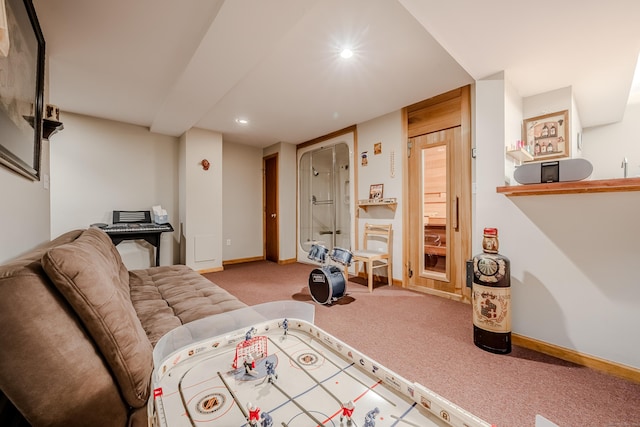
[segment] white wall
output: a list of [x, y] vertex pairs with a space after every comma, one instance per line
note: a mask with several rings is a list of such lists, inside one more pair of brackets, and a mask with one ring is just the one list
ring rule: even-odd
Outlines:
[[296, 146], [288, 143], [280, 142], [263, 149], [262, 156], [265, 157], [278, 153], [278, 207], [279, 219], [278, 223], [279, 239], [279, 254], [278, 258], [280, 262], [288, 262], [296, 259], [297, 217], [297, 175]]
[[[0, 263], [7, 261], [50, 239], [50, 190], [46, 188], [44, 178], [40, 181], [32, 181], [0, 165], [0, 199], [2, 203], [0, 210]], [[43, 178], [49, 176], [49, 144], [45, 139], [42, 149], [41, 170]]]
[[623, 178], [623, 170], [621, 166], [623, 160], [626, 156], [628, 160], [628, 177], [640, 177], [640, 103], [628, 104], [622, 121], [608, 125], [583, 129], [583, 157], [591, 162], [595, 168], [591, 179], [602, 179]]
[[[87, 227], [96, 222], [112, 223], [112, 210], [150, 210], [153, 205], [160, 205], [167, 210], [170, 223], [177, 229], [177, 157], [178, 143], [177, 138], [151, 133], [144, 127], [63, 112], [60, 117], [64, 124], [64, 130], [54, 135], [51, 140], [51, 238], [70, 230]], [[145, 268], [155, 263], [154, 249], [150, 244], [124, 241], [117, 247], [128, 268]], [[164, 265], [173, 264], [177, 255], [178, 233], [162, 233], [160, 263]]]
[[280, 250], [280, 260], [285, 261], [296, 260], [296, 249], [297, 227], [296, 217], [297, 197], [297, 188], [296, 145], [285, 143], [279, 143], [279, 205], [280, 221], [279, 225], [280, 241], [279, 252]]
[[[358, 231], [359, 241], [357, 247], [362, 249], [362, 239], [365, 223], [391, 223], [393, 232], [393, 247], [392, 256], [393, 268], [392, 275], [394, 279], [401, 281], [404, 263], [402, 261], [403, 250], [402, 239], [403, 232], [402, 221], [403, 216], [402, 201], [403, 161], [403, 145], [407, 142], [401, 140], [403, 127], [401, 110], [399, 110], [358, 125], [357, 152], [355, 156], [358, 187], [355, 196], [356, 201], [369, 198], [370, 186], [374, 184], [383, 184], [383, 198], [397, 198], [398, 204], [395, 211], [383, 206], [377, 206], [369, 207], [366, 211], [359, 209]], [[367, 166], [362, 166], [361, 153], [367, 151]], [[374, 154], [374, 144], [381, 142], [381, 154]]]
[[[500, 80], [483, 80], [476, 83], [476, 110], [475, 133], [478, 152], [476, 163], [476, 207], [474, 253], [481, 252], [479, 233], [483, 227], [493, 226], [499, 229], [500, 252], [511, 259], [512, 313], [512, 331], [518, 334], [640, 369], [640, 335], [636, 332], [640, 321], [640, 290], [632, 267], [640, 255], [640, 250], [633, 237], [640, 235], [640, 200], [635, 193], [612, 193], [506, 197], [496, 192], [496, 187], [503, 185], [504, 140], [495, 137], [509, 127], [505, 120], [521, 120], [507, 101], [515, 97], [509, 85]], [[548, 108], [563, 108], [557, 104]], [[560, 101], [549, 100], [550, 105]]]
[[222, 213], [222, 221], [223, 261], [248, 258], [263, 257], [263, 170], [262, 149], [245, 145], [224, 142], [222, 153], [224, 161], [222, 165], [223, 182]]
[[[202, 271], [222, 268], [222, 232], [223, 228], [222, 209], [223, 194], [222, 189], [222, 172], [223, 168], [222, 147], [222, 134], [197, 128], [192, 128], [180, 138], [180, 171], [179, 175], [180, 187], [185, 189], [184, 199], [180, 197], [180, 225], [182, 232], [181, 245], [184, 252], [184, 263], [195, 270]], [[210, 162], [210, 169], [204, 170], [201, 163], [204, 158]]]

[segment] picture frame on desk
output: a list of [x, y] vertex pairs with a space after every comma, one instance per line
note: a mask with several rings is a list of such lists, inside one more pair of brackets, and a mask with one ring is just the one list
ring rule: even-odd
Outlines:
[[44, 96], [44, 59], [45, 41], [31, 0], [5, 0], [8, 41], [0, 53], [0, 73], [8, 83], [0, 85], [0, 164], [13, 171], [33, 181], [40, 181], [42, 127]]
[[569, 123], [568, 110], [565, 110], [557, 112], [529, 118], [523, 120], [523, 139], [528, 151], [533, 157], [533, 161], [569, 157]]

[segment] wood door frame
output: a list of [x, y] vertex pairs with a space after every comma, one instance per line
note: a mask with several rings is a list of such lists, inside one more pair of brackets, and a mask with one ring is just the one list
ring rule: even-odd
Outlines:
[[[402, 247], [403, 255], [403, 287], [410, 287], [409, 266], [411, 259], [410, 237], [411, 229], [409, 202], [410, 198], [409, 187], [410, 181], [409, 170], [408, 143], [410, 136], [416, 136], [409, 133], [409, 117], [411, 112], [440, 104], [445, 105], [450, 104], [452, 100], [459, 98], [462, 147], [469, 147], [468, 155], [462, 159], [464, 172], [468, 177], [468, 197], [459, 199], [459, 222], [466, 225], [460, 232], [460, 249], [463, 259], [451, 259], [456, 263], [456, 267], [463, 271], [466, 266], [466, 260], [471, 257], [472, 207], [471, 183], [472, 179], [471, 156], [471, 111], [470, 86], [465, 86], [412, 105], [403, 109], [402, 114], [403, 128], [402, 132], [403, 140], [407, 142], [403, 147], [403, 243]], [[461, 294], [459, 298], [452, 294], [422, 288], [418, 290], [448, 298], [459, 299], [465, 302], [470, 302], [470, 290], [465, 283], [461, 283]], [[448, 125], [436, 122], [431, 125], [421, 128], [419, 132], [426, 133], [439, 130]], [[463, 273], [458, 280], [464, 280], [465, 275]]]
[[[279, 221], [280, 217], [279, 212], [279, 176], [278, 172], [279, 164], [279, 152], [263, 157], [263, 259], [267, 259], [268, 252], [267, 249], [268, 242], [267, 235], [268, 220], [267, 205], [267, 192], [271, 191], [275, 192], [275, 212], [276, 216], [275, 229], [275, 234], [276, 238], [275, 245], [276, 259], [274, 262], [280, 262], [279, 251]], [[268, 190], [267, 183], [267, 162], [274, 159], [275, 159], [275, 184], [272, 188]]]

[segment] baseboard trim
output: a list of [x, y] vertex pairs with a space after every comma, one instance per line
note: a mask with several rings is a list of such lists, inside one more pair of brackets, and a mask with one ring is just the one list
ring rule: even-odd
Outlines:
[[429, 288], [422, 286], [409, 285], [405, 288], [407, 289], [422, 293], [436, 296], [456, 301], [460, 302], [464, 302], [462, 295], [455, 294], [447, 292]]
[[561, 359], [570, 362], [606, 373], [618, 377], [640, 384], [640, 369], [610, 361], [552, 344], [548, 343], [532, 338], [512, 333], [512, 344], [529, 349]]
[[295, 258], [290, 258], [292, 259], [280, 260], [278, 262], [279, 265], [283, 265], [292, 264], [297, 262], [297, 259]]
[[216, 272], [223, 271], [224, 268], [222, 267], [215, 267], [213, 268], [200, 270], [196, 271], [200, 274], [203, 274]]
[[259, 261], [264, 260], [265, 258], [261, 256], [257, 257], [243, 258], [238, 259], [228, 260], [223, 261], [223, 266], [226, 265], [238, 264], [243, 263]]

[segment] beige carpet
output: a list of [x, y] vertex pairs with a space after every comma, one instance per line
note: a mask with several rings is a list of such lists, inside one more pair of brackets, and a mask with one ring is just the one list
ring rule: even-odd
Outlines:
[[364, 280], [352, 277], [346, 287], [346, 295], [330, 306], [315, 303], [308, 291], [308, 277], [314, 266], [305, 264], [283, 265], [263, 261], [226, 266], [223, 272], [209, 273], [205, 276], [250, 305], [279, 300], [307, 301], [315, 305], [315, 324], [345, 342], [361, 350], [378, 362], [409, 380], [416, 381], [498, 427], [522, 427], [535, 425], [535, 415], [539, 414], [562, 427], [640, 427], [640, 385], [515, 346], [510, 355], [497, 355], [481, 350], [473, 344], [471, 305], [375, 283], [374, 293], [369, 293]]

